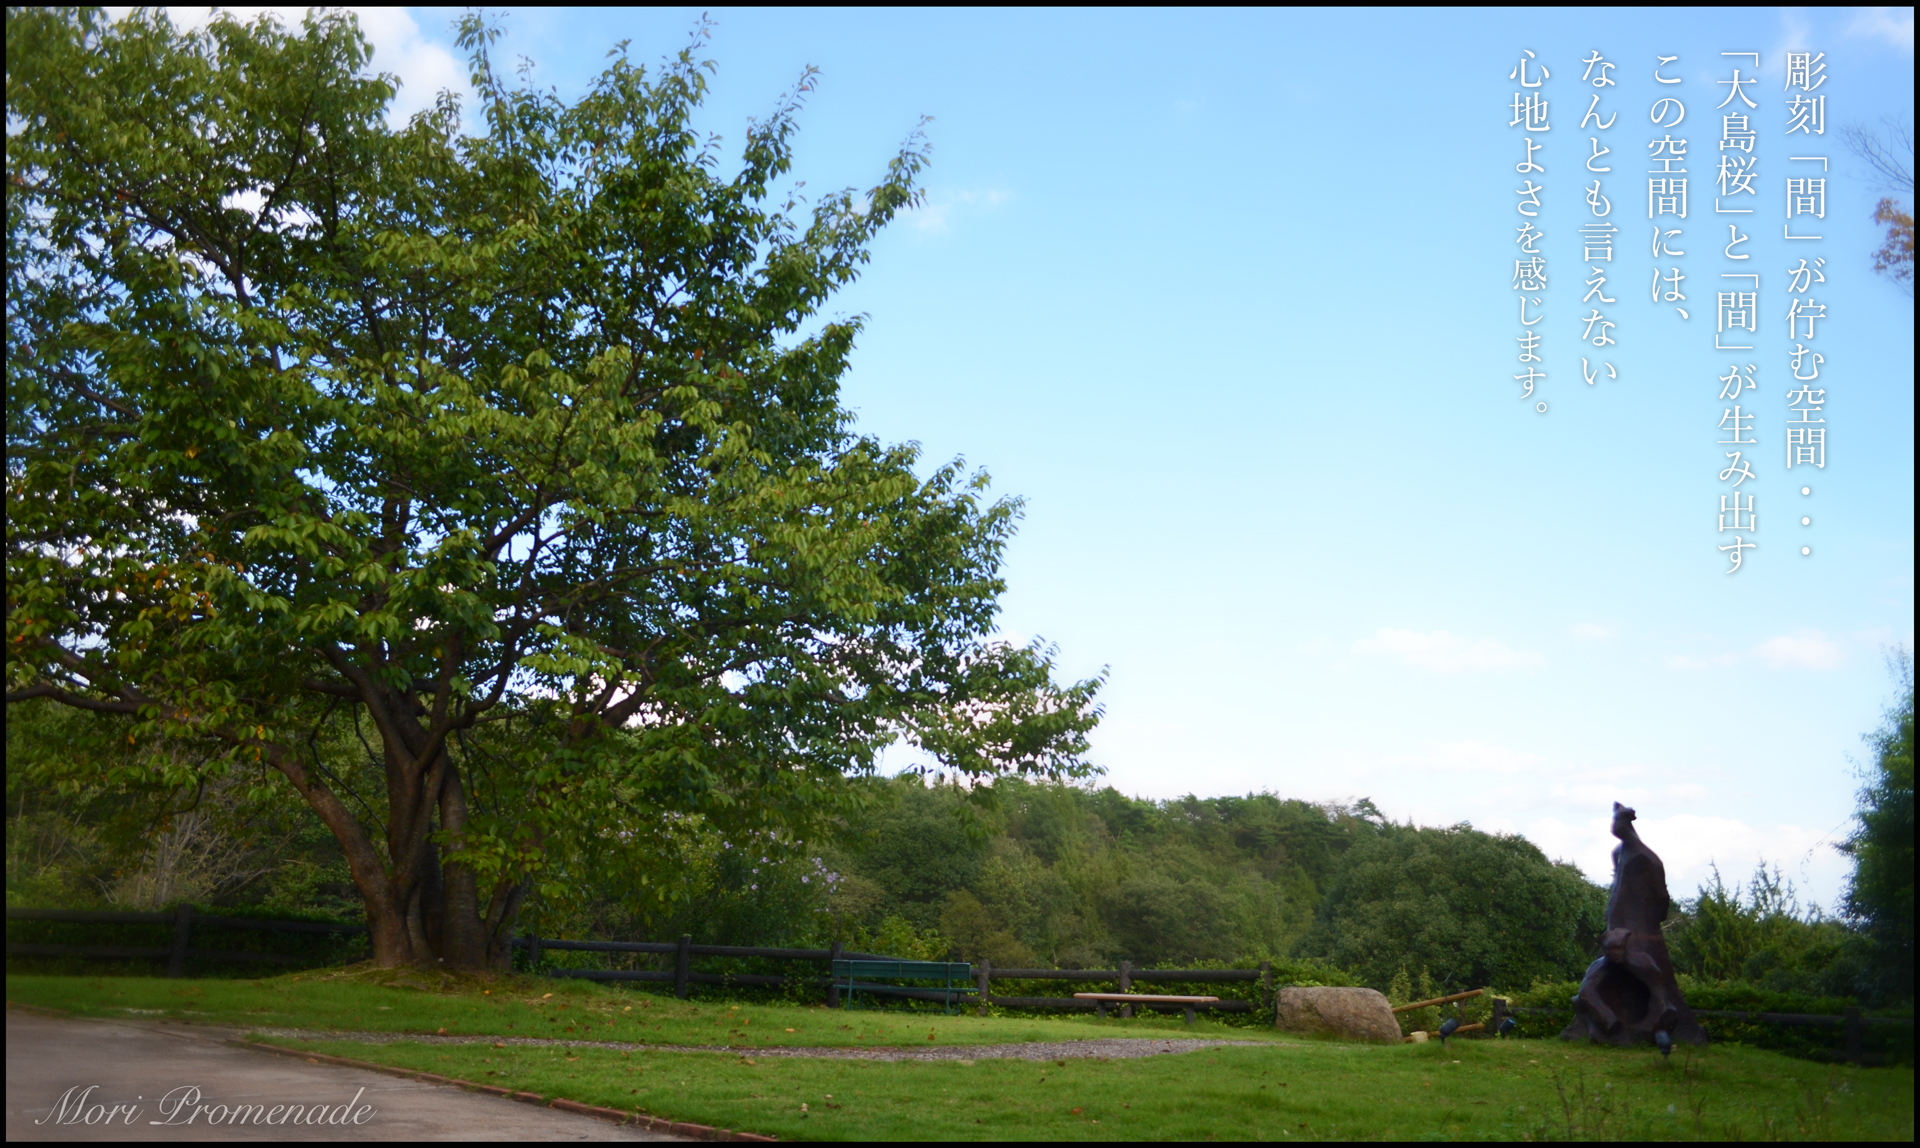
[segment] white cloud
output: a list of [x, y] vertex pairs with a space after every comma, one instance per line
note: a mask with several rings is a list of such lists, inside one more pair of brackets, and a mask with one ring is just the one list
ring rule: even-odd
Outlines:
[[1914, 8], [1868, 7], [1859, 10], [1845, 30], [1848, 35], [1883, 39], [1893, 46], [1911, 55], [1914, 50]]
[[1740, 655], [1729, 653], [1702, 657], [1695, 657], [1684, 655], [1669, 655], [1663, 660], [1667, 669], [1676, 671], [1703, 670], [1730, 666], [1739, 661]]
[[1780, 12], [1781, 35], [1765, 58], [1770, 62], [1777, 61], [1778, 65], [1773, 71], [1784, 77], [1784, 55], [1789, 52], [1807, 51], [1812, 28], [1802, 12], [1789, 8]]
[[1510, 775], [1536, 773], [1547, 761], [1544, 757], [1487, 742], [1475, 740], [1451, 743], [1437, 743], [1431, 747], [1431, 755], [1427, 762], [1429, 767], [1478, 774]]
[[1825, 670], [1838, 668], [1844, 662], [1841, 647], [1817, 631], [1803, 630], [1792, 635], [1773, 638], [1755, 647], [1751, 654], [1773, 669], [1786, 669], [1797, 668]]
[[[371, 71], [396, 75], [401, 86], [389, 110], [389, 123], [401, 125], [415, 113], [431, 106], [440, 92], [449, 89], [461, 95], [463, 109], [471, 115], [474, 110], [466, 67], [457, 60], [446, 45], [427, 38], [405, 9], [394, 7], [350, 7], [373, 50]], [[255, 7], [224, 7], [217, 10], [247, 24], [264, 14], [271, 14], [285, 27], [297, 27], [310, 9], [306, 6], [263, 6]], [[168, 7], [163, 10], [178, 29], [191, 30], [206, 26], [217, 9], [207, 7]], [[133, 10], [129, 7], [107, 8], [110, 17], [117, 20]]]
[[455, 58], [447, 46], [426, 37], [413, 19], [402, 7], [350, 8], [357, 15], [362, 30], [374, 48], [373, 69], [396, 75], [401, 83], [389, 112], [390, 123], [402, 123], [416, 113], [432, 106], [440, 92], [450, 90], [461, 96], [463, 112], [478, 115], [469, 84], [467, 67]]
[[941, 233], [948, 231], [956, 208], [988, 210], [996, 209], [1013, 198], [1012, 193], [995, 188], [984, 191], [961, 191], [930, 194], [919, 207], [906, 216], [907, 221], [920, 232]]
[[1705, 656], [1670, 655], [1665, 658], [1666, 669], [1679, 671], [1702, 670], [1729, 667], [1744, 661], [1758, 661], [1770, 669], [1799, 669], [1828, 670], [1840, 668], [1844, 661], [1844, 653], [1840, 645], [1817, 630], [1802, 630], [1790, 635], [1782, 635], [1762, 642], [1746, 652], [1729, 652]]
[[1543, 665], [1546, 660], [1538, 652], [1517, 651], [1491, 639], [1472, 641], [1441, 631], [1429, 633], [1381, 628], [1373, 638], [1360, 641], [1354, 648], [1357, 653], [1384, 653], [1398, 656], [1404, 664], [1415, 668], [1442, 673], [1451, 673], [1514, 668]]
[[923, 232], [934, 232], [938, 233], [947, 231], [952, 204], [945, 203], [924, 202], [905, 217], [914, 228]]
[[1577, 639], [1584, 640], [1606, 640], [1616, 636], [1618, 630], [1616, 626], [1582, 622], [1575, 624], [1571, 629], [1572, 636]]
[[[1832, 909], [1849, 874], [1849, 861], [1832, 847], [1844, 836], [1847, 822], [1840, 806], [1818, 801], [1822, 812], [1754, 808], [1754, 795], [1737, 769], [1677, 768], [1666, 762], [1566, 754], [1545, 742], [1485, 739], [1431, 740], [1398, 747], [1342, 747], [1320, 752], [1291, 750], [1280, 735], [1268, 759], [1249, 756], [1227, 780], [1215, 760], [1207, 763], [1212, 792], [1271, 790], [1307, 800], [1341, 800], [1357, 794], [1371, 797], [1392, 821], [1448, 827], [1464, 821], [1483, 831], [1521, 834], [1551, 857], [1577, 864], [1588, 878], [1604, 886], [1611, 879], [1610, 809], [1615, 800], [1639, 809], [1642, 838], [1664, 858], [1670, 891], [1677, 900], [1693, 897], [1716, 863], [1728, 882], [1745, 883], [1756, 863], [1778, 864], [1802, 897]], [[1130, 760], [1144, 743], [1169, 756], [1192, 755], [1192, 721], [1176, 718], [1152, 730], [1135, 720], [1102, 731], [1102, 745], [1119, 754], [1115, 775], [1104, 779], [1124, 791], [1169, 797], [1208, 785], [1189, 770], [1143, 768]], [[1815, 816], [1839, 820], [1839, 825], [1806, 822]]]
[[[1844, 882], [1847, 862], [1832, 846], [1832, 835], [1797, 825], [1754, 826], [1735, 819], [1686, 814], [1662, 818], [1641, 818], [1634, 825], [1641, 838], [1663, 859], [1670, 895], [1677, 900], [1691, 898], [1710, 877], [1714, 865], [1729, 884], [1744, 884], [1757, 864], [1778, 865], [1806, 899], [1819, 895], [1830, 901]], [[1611, 879], [1611, 850], [1618, 842], [1610, 835], [1610, 815], [1602, 815], [1576, 825], [1547, 816], [1528, 823], [1524, 834], [1551, 856], [1574, 861], [1590, 879], [1606, 885]], [[1629, 803], [1640, 798], [1623, 790], [1617, 796]]]

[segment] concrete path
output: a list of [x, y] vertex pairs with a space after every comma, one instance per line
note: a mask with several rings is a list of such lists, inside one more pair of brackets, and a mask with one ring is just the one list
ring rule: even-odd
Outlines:
[[[345, 1067], [305, 1063], [295, 1058], [226, 1046], [233, 1031], [195, 1026], [45, 1017], [9, 1008], [6, 1015], [6, 1139], [98, 1141], [392, 1141], [671, 1140], [678, 1139], [521, 1102]], [[325, 1124], [210, 1124], [205, 1113], [187, 1124], [198, 1109], [217, 1105], [304, 1106], [303, 1116], [325, 1106]], [[74, 1122], [59, 1122], [63, 1105]], [[120, 1106], [110, 1125], [102, 1117]]]

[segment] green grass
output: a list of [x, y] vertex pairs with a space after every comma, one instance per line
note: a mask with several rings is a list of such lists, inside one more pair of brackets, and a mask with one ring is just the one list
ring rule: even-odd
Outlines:
[[[1360, 1046], [1294, 1039], [1202, 1022], [1191, 1035], [1263, 1040], [1258, 1046], [1116, 1060], [886, 1062], [597, 1048], [276, 1040], [280, 1044], [677, 1119], [802, 1139], [1879, 1139], [1913, 1139], [1913, 1070], [1832, 1067], [1731, 1044], [1673, 1055], [1563, 1044], [1555, 1040], [1456, 1040], [1449, 1045]], [[541, 1036], [671, 1044], [926, 1046], [929, 1032], [943, 1045], [1189, 1033], [1177, 1018], [1130, 1020], [990, 1018], [833, 1011], [815, 1007], [683, 1002], [594, 985], [523, 978], [447, 978], [407, 971], [350, 971], [246, 981], [9, 976], [8, 999], [90, 1015], [162, 1017], [235, 1026]]]
[[1043, 1018], [944, 1016], [936, 1010], [830, 1010], [823, 1007], [686, 1001], [582, 981], [511, 976], [460, 977], [358, 966], [350, 969], [249, 980], [179, 980], [139, 977], [8, 976], [7, 999], [68, 1010], [77, 1015], [170, 1019], [247, 1027], [476, 1035], [509, 1035], [690, 1045], [806, 1046], [811, 1045], [926, 1046], [930, 1043], [969, 1044], [1073, 1040], [1099, 1036], [1194, 1036], [1227, 1039], [1284, 1040], [1264, 1029], [1235, 1028], [1198, 1018], [1190, 1030], [1178, 1016], [1099, 1021], [1089, 1015]]
[[1662, 1060], [1651, 1052], [1565, 1046], [1556, 1041], [1459, 1041], [1441, 1045], [1363, 1046], [1294, 1042], [1123, 1060], [886, 1062], [546, 1047], [298, 1042], [302, 1048], [613, 1107], [793, 1139], [905, 1140], [1318, 1139], [1912, 1139], [1912, 1071], [1832, 1068], [1732, 1045]]

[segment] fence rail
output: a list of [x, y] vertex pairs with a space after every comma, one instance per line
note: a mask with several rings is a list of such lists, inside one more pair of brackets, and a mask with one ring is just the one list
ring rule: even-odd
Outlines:
[[[247, 930], [356, 935], [368, 932], [366, 925], [336, 922], [231, 917], [188, 911], [190, 923], [202, 923]], [[172, 924], [180, 920], [179, 912], [132, 912], [7, 908], [7, 920], [43, 920], [84, 923], [144, 924]]]
[[992, 969], [992, 979], [1021, 980], [1061, 980], [1118, 981], [1124, 974], [1137, 981], [1181, 981], [1215, 983], [1262, 980], [1264, 967], [1251, 969], [1141, 969], [1113, 970]]
[[[147, 958], [158, 959], [170, 958], [175, 950], [169, 946], [67, 945], [59, 944], [8, 943], [6, 947], [6, 956], [77, 956], [108, 959]], [[260, 962], [294, 964], [304, 963], [304, 958], [294, 954], [276, 954], [229, 950], [190, 948], [186, 950], [188, 958], [242, 962]]]
[[168, 977], [184, 977], [187, 960], [298, 965], [308, 961], [297, 954], [273, 953], [191, 947], [191, 931], [196, 924], [239, 930], [350, 936], [368, 933], [366, 925], [339, 922], [230, 917], [198, 912], [193, 906], [184, 904], [169, 912], [150, 912], [6, 908], [6, 920], [104, 924], [170, 924], [175, 928], [171, 946], [87, 945], [82, 944], [6, 943], [6, 956], [76, 957], [102, 959], [166, 959]]
[[[168, 960], [168, 977], [184, 977], [187, 960], [303, 964], [301, 955], [190, 947], [191, 932], [195, 924], [237, 930], [354, 936], [368, 933], [366, 924], [221, 916], [183, 905], [171, 912], [149, 912], [7, 908], [6, 920], [82, 923], [174, 925], [172, 946], [6, 943], [6, 956]], [[537, 967], [543, 950], [645, 954], [675, 957], [672, 970], [549, 969], [548, 976], [596, 981], [671, 984], [676, 997], [685, 998], [691, 986], [824, 989], [829, 1006], [839, 1005], [839, 993], [831, 976], [696, 972], [689, 965], [695, 956], [826, 962], [840, 959], [889, 960], [891, 956], [831, 948], [804, 948], [694, 944], [687, 934], [672, 942], [581, 941], [528, 936], [511, 940]], [[1266, 997], [1274, 988], [1269, 964], [1250, 969], [1139, 969], [1124, 961], [1118, 969], [1058, 969], [996, 968], [984, 960], [974, 967], [982, 1014], [990, 1006], [1040, 1009], [1093, 1010], [1096, 1002], [1067, 997], [993, 994], [991, 982], [1052, 981], [1112, 983], [1129, 993], [1136, 982], [1222, 983], [1259, 982]], [[1848, 1059], [1860, 1059], [1862, 1038], [1867, 1026], [1914, 1026], [1913, 1017], [1868, 1016], [1853, 1007], [1838, 1015], [1695, 1009], [1700, 1018], [1792, 1026], [1845, 1027]], [[1546, 1007], [1508, 1008], [1504, 999], [1495, 999], [1496, 1014], [1551, 1015], [1570, 1010]], [[1217, 1012], [1242, 1013], [1257, 1011], [1254, 1001], [1229, 999], [1205, 1006]], [[1179, 1012], [1183, 1006], [1138, 1004], [1131, 1009]], [[946, 994], [909, 992], [898, 995], [944, 1001]]]
[[988, 997], [988, 1003], [1004, 1007], [1060, 1009], [1095, 1011], [1103, 1004], [1109, 1008], [1124, 1007], [1147, 1011], [1180, 1013], [1190, 1008], [1223, 1012], [1253, 1012], [1256, 1008], [1254, 1002], [1242, 1000], [1224, 1000], [1202, 1004], [1129, 1003], [1111, 1000], [1100, 1002], [1069, 997], [1042, 997], [996, 995]]
[[[571, 940], [530, 935], [511, 939], [511, 947], [527, 953], [530, 963], [538, 967], [543, 951], [626, 953], [674, 957], [672, 970], [553, 968], [548, 975], [568, 979], [671, 985], [674, 995], [685, 999], [691, 986], [824, 989], [828, 1005], [838, 1006], [840, 993], [831, 977], [808, 973], [783, 975], [696, 972], [689, 965], [695, 957], [745, 958], [828, 963], [839, 959], [889, 960], [891, 956], [842, 949], [694, 944], [687, 934], [672, 942], [602, 941]], [[7, 956], [167, 959], [169, 977], [184, 977], [188, 960], [301, 964], [301, 956], [190, 947], [191, 929], [198, 924], [234, 929], [359, 936], [368, 932], [364, 924], [229, 917], [203, 913], [184, 905], [171, 912], [147, 912], [8, 908], [7, 919], [106, 924], [172, 924], [175, 931], [173, 946], [96, 945], [7, 943]], [[1092, 1010], [1095, 1003], [1070, 997], [992, 994], [992, 982], [1068, 981], [1114, 983], [1125, 993], [1137, 982], [1233, 983], [1257, 981], [1271, 991], [1271, 970], [1265, 962], [1257, 969], [1136, 969], [1126, 962], [1116, 969], [995, 969], [983, 961], [974, 969], [980, 1007]], [[1224, 1000], [1208, 1007], [1220, 1012], [1252, 1012], [1257, 1005], [1247, 1000]], [[1141, 1005], [1139, 1010], [1180, 1011], [1179, 1006]], [[924, 994], [910, 991], [894, 995], [916, 998]], [[926, 1000], [945, 999], [943, 994], [927, 993]]]

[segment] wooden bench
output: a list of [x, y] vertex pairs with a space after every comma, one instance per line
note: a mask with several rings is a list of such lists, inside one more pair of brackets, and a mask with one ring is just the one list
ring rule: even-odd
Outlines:
[[1154, 995], [1126, 993], [1074, 993], [1075, 999], [1094, 1000], [1097, 1015], [1104, 1020], [1107, 1005], [1111, 1003], [1125, 1005], [1155, 1004], [1184, 1006], [1185, 1023], [1189, 1026], [1193, 1025], [1196, 1005], [1219, 1003], [1219, 997], [1211, 996]]
[[942, 1002], [946, 1012], [953, 1013], [961, 997], [975, 994], [971, 964], [964, 962], [937, 962], [902, 960], [842, 959], [831, 962], [834, 985], [842, 994], [844, 1008], [877, 1007], [871, 1003], [857, 1006], [854, 1001], [862, 993], [872, 996], [893, 996]]

